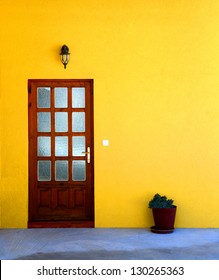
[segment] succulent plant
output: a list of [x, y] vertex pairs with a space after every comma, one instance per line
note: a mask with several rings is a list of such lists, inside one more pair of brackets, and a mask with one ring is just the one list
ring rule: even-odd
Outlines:
[[167, 199], [167, 197], [165, 196], [161, 196], [161, 195], [157, 193], [158, 194], [155, 194], [153, 198], [149, 203], [148, 207], [151, 208], [172, 208], [174, 207], [173, 202], [173, 200], [171, 199]]

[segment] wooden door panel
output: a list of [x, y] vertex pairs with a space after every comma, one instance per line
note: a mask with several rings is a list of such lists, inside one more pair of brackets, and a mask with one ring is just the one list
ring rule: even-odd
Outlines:
[[77, 207], [84, 207], [85, 203], [85, 191], [83, 190], [75, 190], [75, 193], [73, 197], [74, 197], [74, 206]]
[[94, 163], [93, 140], [93, 80], [29, 80], [28, 84], [29, 100], [29, 218], [28, 227], [65, 226], [78, 227], [79, 225], [87, 227], [94, 227]]
[[60, 188], [62, 189], [57, 189], [55, 199], [56, 204], [55, 205], [55, 209], [66, 209], [70, 208], [69, 197], [70, 193], [69, 195], [69, 189], [65, 188]]
[[59, 188], [55, 188], [51, 189], [45, 188], [38, 188], [38, 205], [36, 205], [35, 220], [61, 220], [84, 219], [84, 217], [88, 216], [86, 213], [88, 207], [86, 207], [86, 194], [85, 190], [78, 189], [74, 189], [66, 188], [67, 189]]
[[52, 189], [44, 188], [39, 188], [38, 190], [38, 194], [39, 208], [44, 209], [51, 209], [51, 199], [52, 201], [51, 197], [52, 197], [51, 195]]

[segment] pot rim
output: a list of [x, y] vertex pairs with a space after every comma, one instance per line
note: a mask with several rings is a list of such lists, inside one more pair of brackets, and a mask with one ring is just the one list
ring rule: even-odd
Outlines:
[[172, 206], [174, 207], [163, 207], [165, 208], [159, 207], [153, 207], [150, 209], [176, 209], [178, 207], [175, 205]]

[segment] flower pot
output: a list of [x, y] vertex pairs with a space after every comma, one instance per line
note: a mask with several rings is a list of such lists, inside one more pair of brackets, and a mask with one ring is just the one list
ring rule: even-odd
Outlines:
[[176, 212], [177, 207], [175, 206], [171, 208], [152, 208], [152, 211], [154, 219], [155, 225], [153, 228], [159, 230], [172, 230], [174, 229], [174, 225]]

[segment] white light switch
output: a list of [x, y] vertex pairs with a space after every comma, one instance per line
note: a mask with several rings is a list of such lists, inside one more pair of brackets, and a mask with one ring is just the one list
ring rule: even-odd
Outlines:
[[109, 140], [105, 139], [103, 140], [102, 141], [102, 145], [105, 146], [109, 146]]

